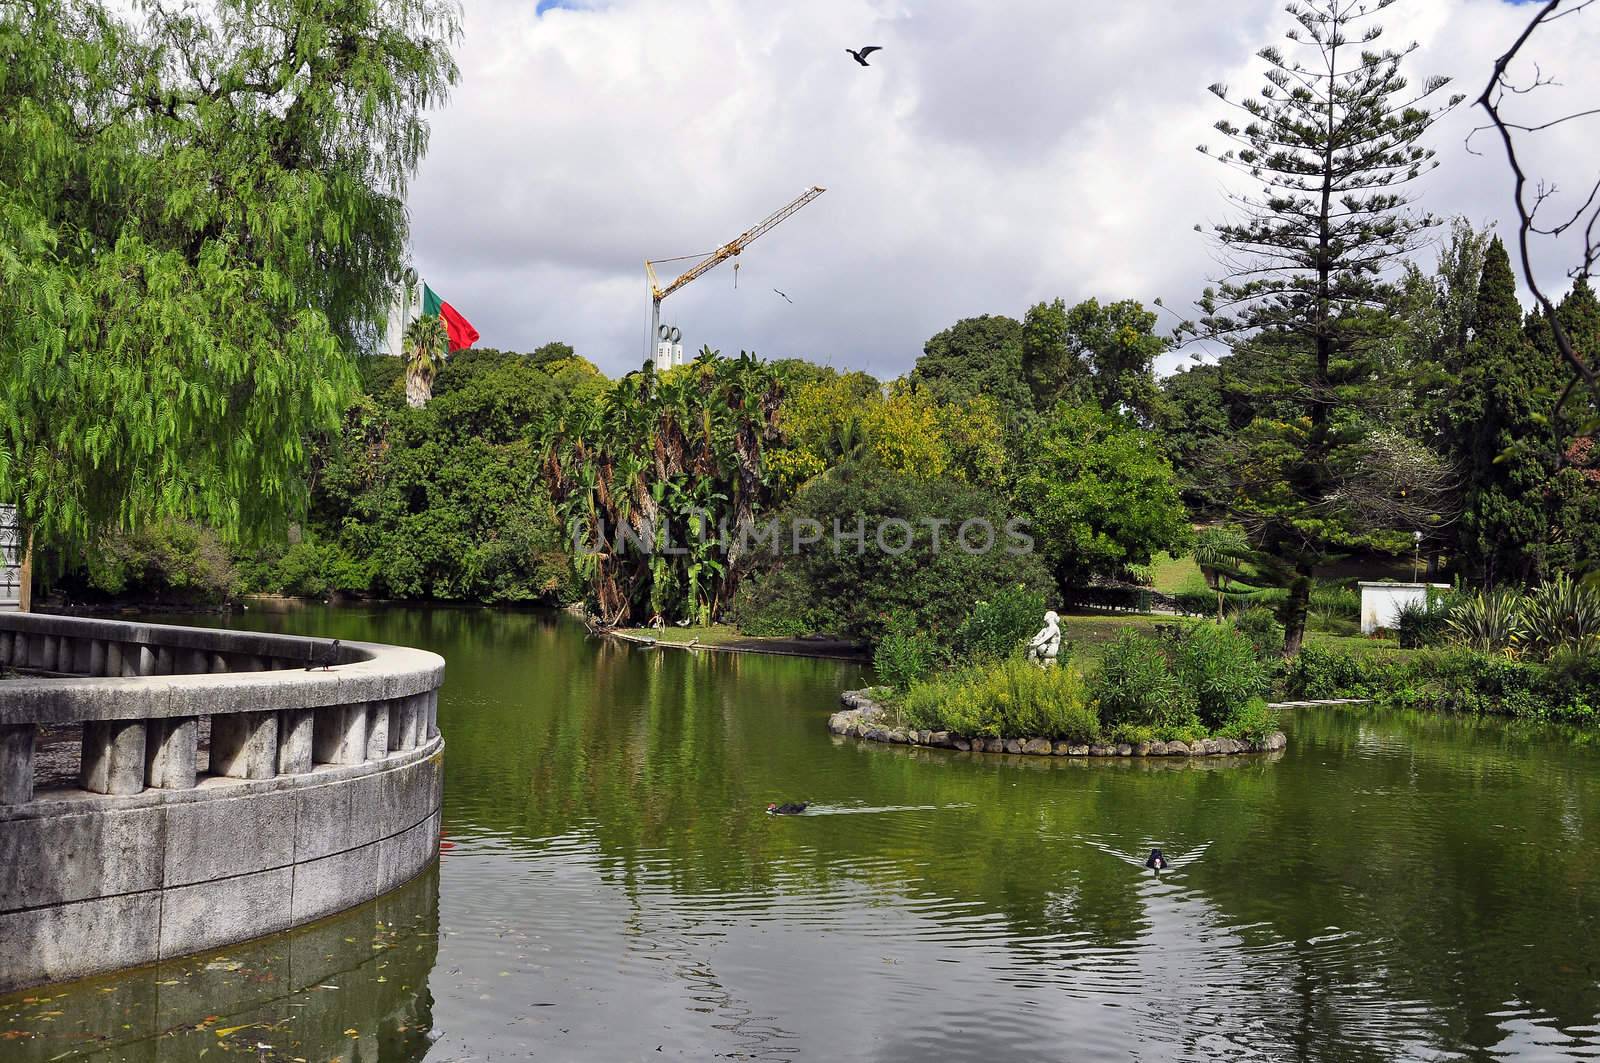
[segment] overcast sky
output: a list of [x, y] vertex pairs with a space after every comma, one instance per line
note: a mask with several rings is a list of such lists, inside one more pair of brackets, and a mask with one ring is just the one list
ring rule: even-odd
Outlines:
[[[663, 318], [683, 328], [685, 346], [802, 357], [892, 378], [910, 368], [927, 337], [962, 317], [989, 312], [1018, 316], [1041, 298], [1157, 299], [1186, 312], [1215, 268], [1206, 240], [1192, 227], [1226, 218], [1224, 168], [1194, 151], [1225, 111], [1205, 86], [1221, 80], [1242, 96], [1261, 86], [1257, 48], [1279, 42], [1291, 23], [1277, 0], [1154, 0], [1130, 5], [1053, 0], [674, 0], [466, 0], [460, 83], [447, 106], [433, 115], [431, 148], [410, 193], [415, 261], [426, 280], [482, 331], [481, 345], [521, 351], [560, 338], [615, 376], [645, 358], [648, 304], [642, 260], [711, 251], [813, 184], [829, 191], [742, 254], [737, 291], [729, 262], [667, 299]], [[1471, 98], [1534, 9], [1502, 0], [1403, 0], [1384, 14], [1386, 45], [1421, 44], [1405, 68], [1414, 78], [1445, 73]], [[1509, 225], [1510, 183], [1501, 156], [1473, 157], [1462, 145], [1479, 114], [1465, 105], [1431, 135], [1442, 165], [1418, 185], [1426, 209]], [[1533, 54], [1563, 86], [1544, 90], [1536, 110], [1600, 102], [1600, 8], [1557, 23]], [[1600, 127], [1577, 124], [1547, 134], [1541, 166], [1572, 189], [1600, 173]], [[884, 47], [863, 70], [844, 51], [867, 43]]]

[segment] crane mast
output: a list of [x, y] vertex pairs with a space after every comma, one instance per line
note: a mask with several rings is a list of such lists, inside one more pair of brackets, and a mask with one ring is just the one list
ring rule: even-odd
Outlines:
[[655, 263], [649, 259], [644, 262], [652, 300], [651, 343], [658, 344], [662, 341], [660, 315], [662, 300], [723, 262], [740, 254], [746, 246], [787, 219], [821, 195], [826, 189], [820, 186], [813, 186], [784, 206], [775, 211], [749, 229], [701, 259], [664, 287], [660, 287], [655, 270]]

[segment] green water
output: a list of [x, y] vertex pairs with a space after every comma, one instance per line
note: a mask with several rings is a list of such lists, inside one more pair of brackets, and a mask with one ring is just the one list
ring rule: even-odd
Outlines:
[[[862, 744], [825, 732], [839, 690], [863, 681], [859, 665], [785, 658], [650, 651], [586, 639], [577, 623], [539, 612], [321, 608], [230, 617], [242, 625], [424, 646], [449, 660], [439, 719], [447, 741], [443, 850], [438, 870], [371, 907], [281, 937], [185, 962], [0, 1000], [0, 1060], [229, 1058], [326, 1060], [931, 1059], [1573, 1059], [1600, 1056], [1599, 872], [1600, 748], [1547, 728], [1353, 710], [1300, 710], [1284, 717], [1290, 747], [1275, 759], [1116, 761], [1002, 757]], [[814, 800], [816, 815], [768, 818], [766, 803]], [[1176, 867], [1157, 879], [1141, 865], [1150, 846], [1162, 846]]]

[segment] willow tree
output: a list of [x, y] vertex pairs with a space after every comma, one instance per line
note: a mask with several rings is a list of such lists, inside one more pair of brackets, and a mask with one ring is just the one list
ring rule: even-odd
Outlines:
[[1350, 505], [1348, 476], [1381, 453], [1368, 444], [1375, 427], [1362, 413], [1377, 384], [1368, 369], [1374, 325], [1393, 294], [1384, 272], [1416, 249], [1435, 218], [1410, 211], [1405, 185], [1436, 164], [1421, 140], [1440, 113], [1460, 101], [1428, 105], [1449, 79], [1434, 76], [1413, 89], [1399, 71], [1415, 44], [1396, 50], [1376, 48], [1382, 30], [1369, 19], [1394, 0], [1308, 0], [1289, 6], [1291, 52], [1270, 46], [1257, 53], [1267, 68], [1260, 96], [1233, 102], [1222, 84], [1211, 90], [1239, 113], [1214, 125], [1229, 144], [1217, 157], [1255, 183], [1258, 190], [1231, 195], [1239, 218], [1213, 228], [1229, 275], [1200, 299], [1201, 319], [1187, 328], [1192, 334], [1279, 351], [1252, 386], [1260, 398], [1290, 410], [1290, 416], [1256, 419], [1211, 466], [1209, 487], [1249, 532], [1259, 568], [1286, 587], [1286, 653], [1300, 647], [1316, 568], [1353, 548], [1401, 542], [1384, 513]]
[[407, 228], [402, 195], [427, 143], [424, 109], [440, 101], [457, 74], [447, 46], [457, 33], [456, 9], [432, 0], [228, 0], [168, 9], [157, 3], [107, 6], [92, 0], [6, 0], [0, 7], [0, 328], [0, 497], [18, 502], [26, 525], [53, 545], [83, 545], [105, 531], [165, 518], [195, 518], [227, 534], [269, 529], [303, 505], [303, 441], [311, 431], [335, 428], [354, 380], [350, 356], [371, 338], [399, 266]]

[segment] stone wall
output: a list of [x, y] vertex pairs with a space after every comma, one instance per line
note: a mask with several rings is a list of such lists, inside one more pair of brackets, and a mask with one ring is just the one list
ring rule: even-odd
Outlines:
[[843, 736], [895, 744], [928, 746], [962, 751], [1047, 756], [1200, 756], [1270, 752], [1283, 749], [1286, 743], [1284, 732], [1276, 732], [1258, 743], [1225, 738], [1207, 739], [1192, 743], [1179, 741], [1108, 745], [1080, 745], [1038, 737], [998, 737], [964, 736], [944, 731], [918, 730], [893, 726], [887, 712], [863, 691], [846, 691], [840, 696], [845, 709], [832, 715], [828, 725], [831, 732]]
[[[362, 903], [402, 884], [433, 862], [438, 850], [443, 741], [435, 723], [443, 660], [423, 651], [359, 643], [342, 645], [331, 668], [310, 670], [300, 663], [329, 649], [321, 640], [14, 614], [0, 616], [0, 663], [47, 677], [0, 680], [0, 992], [180, 956], [288, 929]], [[76, 786], [34, 789], [31, 752], [40, 725], [81, 730], [82, 766]], [[199, 719], [209, 717], [210, 749], [199, 748]], [[129, 658], [143, 666], [133, 675], [121, 675]]]

